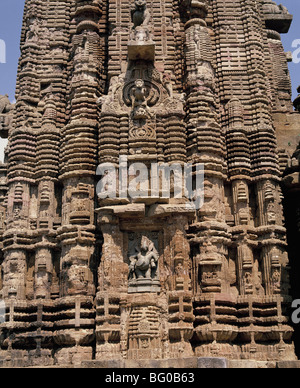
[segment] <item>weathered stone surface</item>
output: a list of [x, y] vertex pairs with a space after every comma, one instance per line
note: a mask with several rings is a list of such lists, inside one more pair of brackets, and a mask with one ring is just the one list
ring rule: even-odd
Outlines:
[[228, 363], [226, 359], [224, 358], [198, 358], [198, 360], [197, 367], [201, 369], [227, 369], [228, 367]]
[[[5, 309], [0, 319], [0, 366], [26, 367], [59, 366], [113, 368], [211, 368], [242, 367], [268, 368], [297, 366], [289, 308], [292, 296], [297, 298], [300, 230], [299, 175], [299, 97], [292, 105], [287, 60], [279, 35], [288, 30], [292, 18], [287, 9], [271, 0], [201, 0], [135, 0], [52, 0], [26, 0], [21, 39], [21, 53], [15, 106], [11, 105], [7, 96], [0, 96], [0, 135], [9, 139], [5, 162], [0, 168], [0, 296]], [[295, 276], [289, 279], [290, 265]]]
[[126, 368], [130, 368], [135, 369], [135, 368], [158, 369], [197, 369], [224, 369], [228, 368], [228, 363], [226, 359], [220, 358], [199, 358], [193, 357], [195, 358], [170, 359], [160, 360], [124, 360], [120, 361], [112, 360], [107, 361], [103, 360], [101, 361], [97, 361], [83, 362], [82, 365], [83, 368], [96, 368], [107, 369]]
[[229, 360], [228, 363], [228, 368], [231, 369], [274, 369], [277, 367], [277, 363], [273, 361], [265, 361], [245, 360]]
[[300, 362], [298, 361], [281, 361], [277, 363], [277, 368], [282, 369], [299, 369], [300, 367]]

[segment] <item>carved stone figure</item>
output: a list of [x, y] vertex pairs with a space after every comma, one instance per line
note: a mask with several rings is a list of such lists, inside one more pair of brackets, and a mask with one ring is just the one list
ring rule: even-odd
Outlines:
[[157, 274], [158, 254], [153, 243], [147, 237], [143, 236], [141, 242], [140, 246], [135, 247], [136, 253], [135, 255], [130, 255], [130, 277], [134, 277], [138, 279], [145, 278], [156, 278]]
[[149, 109], [147, 105], [147, 99], [146, 101], [147, 91], [144, 81], [141, 79], [139, 79], [135, 81], [135, 86], [132, 90], [131, 92], [132, 106], [132, 110], [133, 118], [136, 120], [142, 119], [146, 119], [149, 115], [151, 116]]
[[150, 61], [154, 61], [155, 55], [155, 44], [151, 35], [149, 26], [151, 18], [150, 12], [147, 8], [146, 0], [135, 0], [135, 8], [131, 11], [132, 16], [133, 28], [131, 32], [129, 37], [128, 50], [128, 56], [129, 60], [133, 61], [140, 60]]
[[283, 5], [282, 4], [278, 5], [272, 0], [264, 0], [264, 6], [263, 6], [266, 13], [281, 14], [289, 14], [288, 9]]
[[12, 104], [9, 99], [7, 94], [3, 96], [1, 94], [0, 97], [0, 134], [2, 138], [7, 138], [7, 137], [9, 133], [12, 129], [12, 124], [13, 112], [16, 104]]
[[131, 11], [132, 17], [132, 21], [134, 25], [134, 28], [141, 26], [145, 27], [148, 26], [151, 18], [151, 14], [147, 8], [147, 1], [145, 0], [135, 0], [134, 2], [135, 8]]
[[160, 286], [158, 266], [159, 255], [154, 242], [145, 234], [138, 234], [135, 236], [131, 234], [128, 257], [129, 263], [128, 288], [128, 293], [143, 293], [145, 292], [154, 293], [160, 290]]
[[5, 95], [0, 95], [0, 114], [7, 113], [11, 111], [13, 107], [13, 106], [10, 102], [7, 94]]
[[170, 74], [165, 73], [163, 76], [163, 84], [166, 89], [168, 93], [170, 98], [173, 99], [174, 97], [172, 81]]

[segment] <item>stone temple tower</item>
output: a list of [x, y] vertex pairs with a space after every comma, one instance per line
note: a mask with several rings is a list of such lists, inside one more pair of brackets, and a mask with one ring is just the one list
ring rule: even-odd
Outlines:
[[[26, 0], [23, 24], [15, 106], [10, 106], [5, 96], [0, 102], [0, 132], [9, 139], [5, 165], [0, 166], [0, 229], [1, 255], [0, 298], [4, 307], [4, 318], [0, 325], [0, 365], [20, 366], [51, 365], [107, 365], [109, 359], [116, 365], [146, 365], [146, 360], [156, 360], [158, 366], [176, 360], [176, 366], [188, 359], [198, 362], [204, 357], [277, 362], [297, 360], [292, 338], [293, 329], [289, 321], [291, 300], [287, 238], [283, 211], [281, 182], [289, 152], [285, 139], [291, 126], [290, 145], [296, 149], [292, 122], [299, 122], [299, 113], [293, 112], [286, 54], [279, 34], [288, 32], [292, 17], [285, 8], [267, 0]], [[191, 206], [199, 171], [200, 164], [204, 171], [201, 206]], [[192, 194], [183, 188], [179, 196], [178, 186], [189, 177], [192, 183]], [[165, 193], [165, 181], [169, 182], [170, 196]]]

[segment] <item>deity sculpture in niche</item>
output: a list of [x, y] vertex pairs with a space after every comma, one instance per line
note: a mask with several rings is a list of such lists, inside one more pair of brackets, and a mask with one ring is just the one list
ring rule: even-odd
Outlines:
[[273, 292], [276, 293], [280, 293], [281, 289], [281, 274], [279, 269], [277, 268], [276, 267], [273, 271], [272, 276], [272, 280]]
[[131, 236], [132, 240], [129, 246], [129, 292], [156, 292], [160, 289], [159, 285], [160, 283], [158, 279], [158, 261], [159, 257], [158, 252], [153, 241], [151, 241], [146, 235], [142, 235], [135, 238]]
[[137, 279], [144, 277], [145, 278], [152, 278], [153, 276], [152, 271], [156, 272], [157, 269], [158, 255], [153, 243], [145, 236], [143, 236], [140, 245], [135, 247], [136, 253], [132, 256], [130, 256], [130, 268], [132, 274], [133, 272]]
[[148, 107], [146, 98], [147, 90], [145, 84], [145, 82], [141, 79], [137, 79], [135, 82], [135, 87], [131, 90], [132, 108], [132, 117], [134, 120], [138, 120], [145, 119], [150, 116], [151, 116], [151, 114]]
[[221, 264], [217, 263], [215, 266], [213, 263], [204, 262], [200, 264], [201, 272], [201, 289], [203, 293], [214, 292], [220, 292], [221, 290], [221, 285], [220, 272]]
[[266, 211], [266, 215], [268, 224], [275, 224], [276, 220], [276, 214], [275, 199], [274, 195], [275, 189], [274, 185], [270, 182], [267, 182], [264, 189], [264, 204]]
[[221, 280], [222, 264], [223, 258], [219, 247], [210, 241], [209, 241], [202, 244], [200, 248], [199, 263], [199, 270], [201, 291], [204, 293], [215, 292], [221, 292]]
[[273, 248], [270, 253], [271, 259], [271, 284], [273, 291], [274, 294], [279, 294], [281, 291], [281, 276], [282, 278], [281, 270], [280, 255], [282, 254], [278, 248], [274, 247]]
[[253, 291], [253, 279], [251, 271], [246, 271], [244, 275], [244, 283], [245, 293], [247, 294], [251, 294]]

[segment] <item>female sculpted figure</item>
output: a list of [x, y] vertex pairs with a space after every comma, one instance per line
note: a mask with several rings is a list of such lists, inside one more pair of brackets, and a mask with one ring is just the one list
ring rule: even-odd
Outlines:
[[152, 271], [157, 268], [158, 257], [158, 253], [155, 248], [154, 243], [150, 241], [145, 235], [142, 239], [141, 244], [135, 248], [136, 252], [134, 255], [130, 256], [130, 277], [134, 277], [134, 274], [138, 278], [151, 278]]

